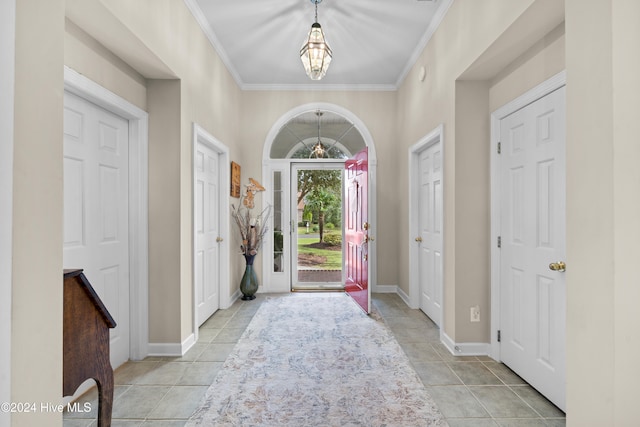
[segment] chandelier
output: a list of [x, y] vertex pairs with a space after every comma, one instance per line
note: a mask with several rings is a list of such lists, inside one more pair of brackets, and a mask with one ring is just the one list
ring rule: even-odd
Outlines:
[[326, 147], [322, 144], [320, 130], [320, 122], [323, 112], [317, 109], [316, 114], [318, 118], [317, 127], [318, 132], [317, 135], [317, 142], [312, 146], [311, 151], [309, 158], [325, 158], [328, 154]]
[[300, 50], [300, 57], [304, 66], [307, 75], [313, 80], [319, 80], [323, 78], [326, 73], [332, 58], [332, 52], [325, 39], [323, 31], [320, 24], [318, 23], [317, 12], [318, 4], [323, 0], [311, 0], [315, 5], [315, 21], [312, 25], [307, 38], [304, 44]]

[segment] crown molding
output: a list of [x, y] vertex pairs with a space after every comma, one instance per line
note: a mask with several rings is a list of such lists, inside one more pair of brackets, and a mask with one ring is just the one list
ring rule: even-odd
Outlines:
[[453, 0], [440, 0], [441, 2], [436, 12], [427, 29], [406, 64], [396, 83], [395, 87], [400, 87], [404, 81], [409, 72], [416, 63], [426, 47], [428, 43], [442, 22], [453, 2]]
[[216, 52], [236, 82], [238, 86], [242, 88], [243, 84], [242, 79], [231, 61], [222, 45], [203, 13], [196, 0], [184, 0], [185, 4], [195, 19]]

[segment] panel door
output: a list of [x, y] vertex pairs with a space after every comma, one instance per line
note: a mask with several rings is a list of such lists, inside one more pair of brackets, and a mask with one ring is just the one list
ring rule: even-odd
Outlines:
[[566, 300], [565, 273], [561, 270], [552, 270], [553, 264], [565, 260], [566, 203], [565, 198], [565, 88], [556, 91], [501, 120], [501, 233], [502, 237], [500, 291], [501, 360], [559, 407], [565, 410], [565, 325]]
[[442, 256], [443, 239], [442, 234], [443, 216], [442, 165], [442, 155], [441, 144], [438, 142], [425, 149], [419, 156], [419, 198], [418, 202], [419, 214], [419, 235], [418, 239], [419, 255], [420, 307], [436, 325], [441, 326], [443, 283], [442, 269], [443, 267]]
[[114, 369], [129, 359], [129, 233], [128, 121], [72, 94], [64, 94], [64, 237], [63, 268], [81, 268], [116, 322], [118, 326], [111, 330], [111, 363]]
[[345, 219], [344, 223], [345, 233], [345, 290], [363, 309], [366, 313], [370, 313], [370, 297], [371, 291], [368, 285], [368, 250], [369, 240], [368, 205], [368, 152], [366, 148], [345, 162]]
[[219, 186], [220, 178], [220, 155], [215, 151], [206, 145], [199, 143], [197, 147], [196, 158], [196, 186], [195, 190], [196, 228], [195, 278], [196, 302], [198, 325], [202, 324], [219, 308], [220, 268], [220, 219], [219, 204], [220, 190]]

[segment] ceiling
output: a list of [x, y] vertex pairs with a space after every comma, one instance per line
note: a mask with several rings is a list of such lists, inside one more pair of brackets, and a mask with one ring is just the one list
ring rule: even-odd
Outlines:
[[244, 90], [330, 89], [347, 90], [395, 90], [402, 81], [444, 16], [452, 0], [324, 0], [318, 6], [318, 21], [333, 52], [333, 59], [326, 76], [320, 81], [311, 81], [305, 73], [298, 53], [314, 21], [315, 3], [311, 0], [184, 0], [239, 85]]

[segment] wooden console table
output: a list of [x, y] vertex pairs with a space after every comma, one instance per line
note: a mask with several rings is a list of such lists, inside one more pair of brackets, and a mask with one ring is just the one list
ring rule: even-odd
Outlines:
[[110, 336], [109, 329], [115, 327], [116, 323], [81, 270], [64, 270], [63, 365], [63, 396], [71, 396], [83, 382], [90, 378], [96, 381], [99, 394], [98, 427], [110, 427], [113, 401], [114, 383], [113, 370], [110, 363]]

